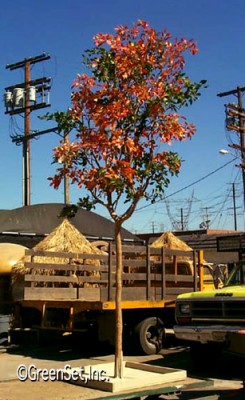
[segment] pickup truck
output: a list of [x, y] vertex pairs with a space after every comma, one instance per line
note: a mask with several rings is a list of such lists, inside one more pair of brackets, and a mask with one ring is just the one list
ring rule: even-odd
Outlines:
[[223, 349], [241, 356], [245, 356], [245, 260], [241, 260], [233, 269], [223, 287], [219, 289], [181, 294], [177, 297], [175, 307], [175, 315], [176, 323], [173, 328], [176, 338], [186, 341], [189, 341], [192, 355], [195, 362], [199, 359], [202, 363], [204, 358], [210, 357], [210, 350], [212, 353], [212, 361]]

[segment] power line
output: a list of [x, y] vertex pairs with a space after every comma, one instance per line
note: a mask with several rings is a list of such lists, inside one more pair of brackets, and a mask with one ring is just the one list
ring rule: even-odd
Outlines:
[[[154, 204], [158, 203], [169, 198], [197, 184], [211, 176], [227, 166], [228, 165], [234, 162], [233, 158], [232, 160], [231, 160], [224, 164], [220, 167], [212, 171], [203, 177], [182, 188], [174, 192], [169, 195], [164, 197], [163, 199], [157, 200]], [[152, 206], [152, 203], [144, 206], [140, 207], [136, 210], [136, 212], [149, 207]]]

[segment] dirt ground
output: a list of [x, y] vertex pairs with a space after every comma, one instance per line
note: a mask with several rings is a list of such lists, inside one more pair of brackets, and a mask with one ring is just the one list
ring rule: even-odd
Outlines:
[[[37, 368], [42, 369], [44, 368], [48, 370], [62, 368], [66, 365], [73, 367], [83, 367], [87, 365], [92, 366], [101, 363], [113, 361], [114, 357], [111, 352], [105, 349], [91, 349], [88, 345], [86, 351], [79, 349], [73, 349], [66, 346], [54, 346], [45, 348], [19, 348], [12, 349], [0, 348], [0, 400], [21, 400], [21, 397], [26, 400], [73, 400], [92, 399], [96, 400], [113, 396], [110, 393], [55, 380], [46, 382], [41, 380], [33, 382], [28, 379], [24, 382], [20, 381], [17, 376], [17, 370], [20, 365], [28, 366], [33, 365]], [[244, 368], [244, 363], [240, 360], [225, 354], [219, 365], [214, 368], [211, 359], [208, 367], [200, 372], [193, 369], [190, 358], [189, 349], [181, 344], [170, 338], [166, 348], [162, 350], [160, 354], [152, 356], [143, 356], [125, 355], [124, 359], [173, 368], [186, 369], [188, 377], [188, 382], [199, 382], [198, 388], [194, 389], [188, 388], [167, 396], [163, 395], [157, 398], [163, 399], [184, 400], [205, 398], [212, 400], [224, 399], [245, 400], [245, 392], [242, 387], [242, 375]], [[200, 388], [200, 379], [204, 381], [204, 386]], [[122, 395], [121, 399], [127, 398], [127, 396]], [[142, 381], [142, 388], [144, 384]]]

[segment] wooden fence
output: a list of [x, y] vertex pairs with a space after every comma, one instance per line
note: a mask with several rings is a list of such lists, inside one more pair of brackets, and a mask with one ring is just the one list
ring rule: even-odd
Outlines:
[[[101, 302], [115, 300], [116, 282], [116, 260], [115, 245], [110, 244], [106, 255], [93, 254], [69, 253], [27, 250], [25, 255], [30, 257], [30, 262], [25, 262], [25, 267], [29, 270], [23, 277], [23, 290], [18, 300], [65, 300], [96, 301]], [[123, 245], [123, 268], [122, 279], [123, 285], [122, 300], [155, 300], [174, 299], [178, 294], [198, 290], [199, 280], [197, 274], [197, 252], [175, 251], [164, 249], [155, 249], [148, 246]]]

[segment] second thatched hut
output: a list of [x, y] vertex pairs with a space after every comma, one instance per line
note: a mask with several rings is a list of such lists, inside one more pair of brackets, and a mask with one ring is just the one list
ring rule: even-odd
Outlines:
[[[172, 250], [176, 251], [193, 252], [192, 248], [188, 246], [185, 242], [178, 238], [171, 232], [165, 232], [151, 244], [151, 248], [163, 248], [167, 250]], [[166, 272], [175, 274], [183, 272], [186, 268], [186, 263], [188, 262], [192, 264], [194, 258], [190, 254], [182, 255], [176, 255], [178, 254], [170, 255], [166, 254], [165, 256], [166, 268]], [[156, 263], [161, 262], [161, 256], [152, 256], [152, 261]]]
[[192, 251], [192, 248], [187, 245], [187, 244], [177, 237], [171, 232], [165, 232], [151, 244], [151, 247], [156, 248], [161, 248], [163, 247], [167, 249], [174, 250], [189, 251], [187, 252]]

